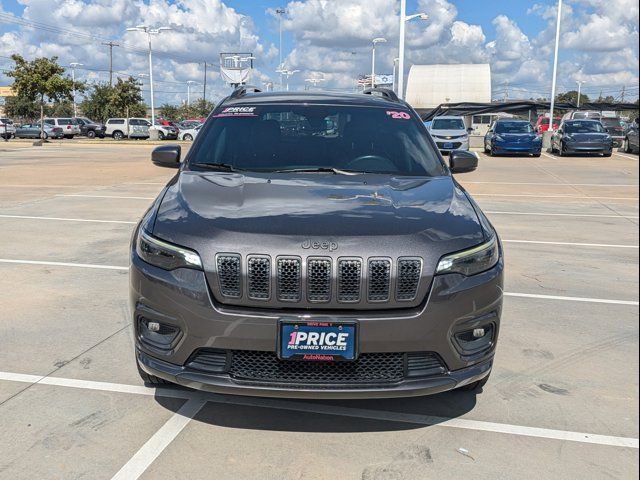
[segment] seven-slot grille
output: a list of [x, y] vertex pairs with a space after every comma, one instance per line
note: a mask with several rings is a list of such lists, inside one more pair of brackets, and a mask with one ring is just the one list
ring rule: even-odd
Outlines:
[[244, 263], [240, 255], [226, 253], [217, 255], [216, 260], [219, 289], [221, 296], [229, 298], [241, 298], [246, 288], [246, 298], [257, 301], [269, 301], [272, 297], [279, 302], [293, 303], [305, 300], [311, 303], [327, 303], [333, 301], [346, 304], [363, 302], [380, 303], [392, 301], [407, 302], [415, 300], [418, 294], [422, 272], [422, 259], [415, 257], [401, 257], [397, 259], [373, 257], [365, 260], [359, 258], [341, 257], [336, 260], [329, 257], [309, 257], [305, 260], [295, 256], [280, 256], [274, 260], [266, 255], [249, 255]]

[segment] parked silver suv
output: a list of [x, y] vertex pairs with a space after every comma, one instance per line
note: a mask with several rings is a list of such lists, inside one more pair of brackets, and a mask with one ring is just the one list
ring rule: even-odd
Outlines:
[[68, 138], [70, 139], [77, 135], [81, 134], [80, 124], [74, 118], [66, 117], [59, 118], [45, 118], [44, 123], [49, 125], [53, 127], [58, 127], [62, 128], [64, 134], [64, 138]]
[[469, 135], [472, 129], [466, 127], [463, 116], [441, 116], [435, 118], [430, 125], [429, 130], [438, 147], [441, 152], [446, 153], [456, 150], [469, 151]]

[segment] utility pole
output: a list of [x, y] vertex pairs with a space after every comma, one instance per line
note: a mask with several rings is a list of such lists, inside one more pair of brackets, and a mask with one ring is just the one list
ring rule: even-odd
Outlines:
[[207, 77], [207, 67], [210, 66], [214, 66], [213, 64], [209, 64], [205, 61], [204, 63], [203, 61], [204, 67], [203, 86], [203, 100], [206, 100]]
[[507, 79], [505, 82], [505, 87], [504, 100], [506, 103], [509, 99], [509, 82]]
[[113, 47], [115, 46], [119, 46], [119, 44], [112, 41], [108, 41], [110, 42], [103, 42], [102, 45], [109, 46], [109, 82], [110, 86], [113, 86]]
[[621, 103], [624, 103], [625, 97], [625, 91], [626, 87], [627, 86], [623, 85], [621, 95]]

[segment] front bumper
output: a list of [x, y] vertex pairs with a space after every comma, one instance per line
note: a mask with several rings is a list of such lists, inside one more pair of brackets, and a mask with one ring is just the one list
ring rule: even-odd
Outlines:
[[[316, 314], [324, 319], [331, 317], [334, 321], [355, 320], [359, 326], [358, 348], [360, 353], [410, 352], [433, 352], [441, 359], [445, 368], [438, 374], [422, 376], [405, 376], [399, 381], [366, 385], [345, 383], [311, 384], [304, 382], [271, 382], [235, 378], [227, 373], [211, 373], [187, 366], [192, 355], [201, 348], [209, 349], [276, 352], [278, 321], [282, 317], [314, 320], [314, 311], [271, 310], [245, 309], [220, 305], [213, 300], [203, 272], [186, 269], [167, 271], [152, 266], [140, 260], [134, 251], [131, 258], [130, 277], [130, 291], [136, 342], [136, 354], [139, 365], [146, 372], [174, 383], [197, 389], [230, 394], [300, 398], [377, 398], [424, 395], [453, 389], [484, 378], [490, 373], [498, 337], [502, 307], [503, 259], [489, 271], [470, 277], [454, 274], [435, 277], [427, 299], [416, 309], [385, 311], [323, 311]], [[177, 327], [181, 333], [166, 351], [159, 351], [141, 340], [139, 318]], [[487, 348], [476, 353], [462, 352], [453, 335], [489, 324], [493, 325], [493, 340]]]
[[565, 142], [564, 144], [566, 153], [607, 153], [612, 152], [613, 144], [592, 143], [584, 142]]
[[492, 144], [494, 153], [503, 154], [527, 154], [536, 155], [541, 153], [542, 146], [542, 142], [519, 144], [513, 144], [499, 143], [495, 142]]
[[469, 143], [468, 136], [465, 140], [455, 139], [448, 140], [434, 137], [434, 139], [439, 150], [443, 153], [448, 153], [459, 150], [462, 151], [469, 151]]

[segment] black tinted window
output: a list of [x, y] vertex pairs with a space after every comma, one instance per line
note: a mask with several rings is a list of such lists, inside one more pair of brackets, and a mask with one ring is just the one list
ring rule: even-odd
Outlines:
[[441, 119], [437, 118], [433, 120], [431, 128], [433, 130], [464, 130], [465, 128], [464, 122], [460, 119]]
[[609, 117], [609, 118], [606, 117], [601, 119], [601, 123], [606, 127], [621, 127], [621, 124], [620, 119], [616, 118]]
[[497, 123], [495, 129], [496, 133], [533, 133], [533, 129], [531, 125], [527, 122], [516, 122], [502, 121]]
[[292, 169], [335, 168], [347, 170], [403, 175], [434, 176], [445, 174], [440, 161], [420, 123], [408, 111], [371, 107], [332, 106], [320, 105], [294, 105], [288, 104], [233, 107], [222, 107], [199, 137], [203, 139], [197, 146], [191, 158], [191, 167], [196, 163], [226, 163], [240, 170], [267, 171]]
[[107, 121], [109, 122], [107, 123], [112, 124], [124, 124], [124, 120], [122, 119], [112, 119]]
[[565, 123], [564, 129], [566, 133], [605, 133], [604, 129], [600, 122], [590, 121], [571, 121]]

